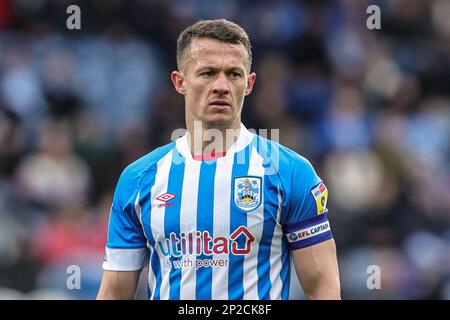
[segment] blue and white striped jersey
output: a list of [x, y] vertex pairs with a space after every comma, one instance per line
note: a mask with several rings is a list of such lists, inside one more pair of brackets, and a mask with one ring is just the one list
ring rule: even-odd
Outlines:
[[106, 255], [103, 266], [104, 270], [127, 271], [139, 270], [147, 266], [149, 299], [288, 299], [290, 282], [290, 251], [313, 245], [332, 238], [326, 207], [327, 189], [307, 160], [291, 150], [250, 132], [242, 125], [238, 139], [223, 157], [208, 161], [197, 161], [192, 156], [186, 136], [157, 149], [128, 166], [123, 172], [117, 185], [110, 215]]

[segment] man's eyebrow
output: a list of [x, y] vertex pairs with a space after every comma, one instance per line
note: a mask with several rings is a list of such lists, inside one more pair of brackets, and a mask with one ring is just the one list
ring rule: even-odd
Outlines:
[[216, 70], [217, 68], [212, 65], [204, 65], [206, 66], [201, 66], [196, 69], [199, 71], [208, 69], [211, 70]]
[[228, 68], [228, 70], [233, 71], [237, 71], [244, 72], [245, 70], [246, 69], [241, 67], [235, 66], [231, 66], [233, 67]]
[[[204, 65], [206, 66], [201, 66], [197, 68], [197, 71], [210, 70], [217, 70], [218, 68], [212, 65]], [[236, 71], [245, 72], [245, 68], [244, 68], [237, 66], [232, 66], [228, 68], [225, 70], [230, 71]]]

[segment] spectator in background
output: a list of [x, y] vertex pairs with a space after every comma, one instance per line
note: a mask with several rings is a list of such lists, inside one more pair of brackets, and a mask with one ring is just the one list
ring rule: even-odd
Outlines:
[[51, 208], [66, 205], [71, 205], [75, 207], [82, 206], [86, 203], [89, 191], [90, 175], [89, 170], [85, 162], [76, 156], [71, 149], [71, 144], [69, 128], [64, 122], [58, 122], [53, 120], [49, 120], [42, 125], [40, 137], [39, 146], [36, 152], [28, 154], [17, 168], [17, 179], [19, 187], [22, 191], [25, 199]]

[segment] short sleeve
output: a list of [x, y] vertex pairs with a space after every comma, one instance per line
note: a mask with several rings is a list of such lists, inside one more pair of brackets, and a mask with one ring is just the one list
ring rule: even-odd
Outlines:
[[289, 165], [287, 168], [284, 183], [285, 190], [283, 205], [283, 228], [291, 250], [301, 249], [333, 238], [328, 218], [328, 210], [326, 206], [328, 197], [328, 190], [325, 184], [322, 180], [316, 173], [312, 165], [307, 159], [296, 154], [289, 159]]
[[104, 270], [118, 271], [132, 271], [139, 270], [145, 267], [147, 255], [146, 239], [136, 210], [136, 203], [139, 203], [139, 194], [137, 186], [137, 176], [126, 169], [121, 175], [117, 184], [110, 213], [108, 228], [108, 237], [106, 245], [106, 252], [103, 267]]

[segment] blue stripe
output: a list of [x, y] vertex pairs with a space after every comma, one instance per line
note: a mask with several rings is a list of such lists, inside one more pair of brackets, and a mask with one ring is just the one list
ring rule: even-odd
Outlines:
[[160, 291], [162, 279], [161, 278], [160, 261], [159, 256], [156, 250], [153, 250], [150, 263], [153, 271], [156, 276], [156, 280], [155, 291], [153, 296], [153, 300], [160, 300]]
[[[281, 247], [282, 253], [281, 260], [282, 268], [280, 274], [282, 286], [281, 299], [285, 300], [289, 300], [290, 279], [291, 273], [291, 255], [288, 244], [287, 238], [284, 235], [281, 239], [282, 242]], [[279, 171], [281, 164], [280, 145], [275, 143], [269, 142], [269, 150], [270, 158], [273, 167], [274, 165], [276, 169], [272, 174], [274, 174], [278, 177], [283, 173]], [[283, 215], [281, 211], [280, 220], [283, 220]], [[281, 186], [281, 180], [280, 183], [280, 188]], [[273, 171], [273, 168], [270, 169]], [[282, 189], [279, 190], [282, 192]]]
[[[173, 205], [166, 207], [164, 221], [165, 239], [169, 239], [172, 232], [179, 237], [180, 231], [180, 217], [181, 199], [184, 175], [185, 161], [172, 161], [171, 167], [169, 172], [168, 187], [167, 192], [175, 195], [176, 197], [169, 201], [168, 204], [173, 204]], [[170, 259], [172, 267], [170, 271], [169, 280], [170, 285], [169, 300], [180, 300], [181, 268], [174, 268], [173, 261], [181, 260], [182, 256], [177, 257], [170, 256]], [[176, 149], [173, 150], [173, 159], [178, 159], [182, 157]]]
[[281, 295], [281, 299], [286, 300], [290, 299], [289, 298], [290, 280], [291, 270], [290, 272], [291, 264], [291, 255], [289, 250], [288, 249], [288, 242], [286, 238], [287, 237], [282, 237], [282, 255], [281, 259], [282, 265], [282, 269], [280, 274], [282, 285], [283, 285]]
[[269, 181], [269, 177], [265, 176], [264, 197], [264, 218], [263, 231], [258, 254], [258, 265], [257, 269], [258, 275], [258, 289], [259, 299], [264, 300], [270, 300], [270, 291], [272, 284], [270, 280], [270, 258], [273, 236], [276, 225], [277, 212], [278, 208], [277, 190], [273, 184]]
[[[250, 148], [248, 145], [245, 149], [234, 155], [234, 163], [232, 173], [232, 181], [230, 202], [230, 235], [240, 226], [247, 226], [247, 213], [237, 207], [234, 201], [234, 192], [235, 188], [234, 184], [235, 178], [244, 177], [248, 175], [249, 165], [250, 160], [249, 153]], [[243, 287], [243, 268], [244, 256], [238, 255], [233, 255], [230, 251], [229, 260], [229, 275], [228, 296], [230, 300], [242, 300], [244, 292]], [[237, 239], [238, 241], [238, 247], [241, 248], [245, 246], [245, 240], [241, 237]], [[245, 157], [246, 161], [242, 161], [243, 157]]]
[[[277, 190], [272, 189], [265, 192], [266, 196], [271, 195], [277, 199], [270, 199], [272, 203], [265, 204], [266, 211], [270, 206], [274, 206], [271, 211], [275, 216], [275, 221], [278, 208], [278, 187], [280, 186], [279, 175], [280, 156], [279, 149], [280, 145], [274, 143], [266, 139], [258, 137], [258, 149], [264, 158], [265, 178], [266, 181], [273, 181], [269, 184], [273, 188], [277, 188]], [[289, 298], [290, 278], [291, 257], [286, 236], [281, 238], [282, 243], [281, 248], [282, 252], [281, 257], [281, 262], [282, 268], [280, 274], [282, 285], [281, 299], [287, 300]], [[262, 285], [261, 292], [262, 294], [261, 299], [270, 299], [270, 290], [271, 284], [269, 279], [268, 281], [269, 285], [264, 285], [263, 281], [259, 282], [258, 285]], [[271, 231], [272, 233], [270, 239], [272, 239], [275, 226], [269, 226], [273, 228]], [[266, 269], [270, 269], [270, 263], [266, 263], [267, 265]], [[262, 262], [259, 266], [264, 265], [263, 260], [257, 260]], [[264, 225], [263, 233], [265, 231], [266, 225]], [[268, 292], [263, 290], [267, 288]], [[266, 259], [270, 259], [270, 255], [269, 257]]]
[[278, 205], [278, 176], [267, 172], [267, 171], [271, 166], [270, 162], [271, 158], [271, 148], [268, 147], [267, 140], [263, 140], [259, 136], [255, 143], [258, 152], [263, 158], [264, 172], [265, 172], [263, 189], [264, 203], [264, 216], [263, 231], [258, 253], [258, 265], [257, 269], [258, 275], [258, 294], [260, 300], [270, 300], [270, 292], [272, 285], [270, 278], [270, 258], [272, 241], [277, 221]]
[[[213, 237], [213, 219], [214, 197], [214, 185], [216, 166], [216, 161], [206, 161], [201, 163], [199, 182], [197, 213], [197, 230], [201, 232], [208, 231], [212, 239]], [[212, 293], [212, 267], [201, 267], [196, 272], [196, 300], [210, 300]], [[207, 255], [202, 254], [195, 257], [198, 259], [212, 259], [212, 255]]]
[[[151, 217], [151, 190], [154, 185], [157, 171], [157, 164], [151, 167], [143, 174], [143, 178], [141, 186], [140, 202], [141, 206], [141, 218], [143, 226], [144, 233], [146, 236], [148, 242], [154, 249], [155, 241], [150, 227]], [[159, 297], [159, 289], [161, 282], [161, 278], [159, 270], [160, 265], [159, 258], [155, 250], [151, 250], [152, 252], [150, 258], [149, 268], [151, 267], [156, 276], [155, 296], [158, 295]], [[149, 298], [151, 297], [151, 291], [148, 286]]]

